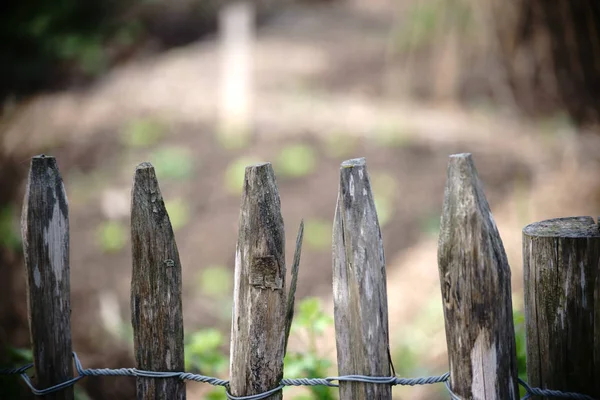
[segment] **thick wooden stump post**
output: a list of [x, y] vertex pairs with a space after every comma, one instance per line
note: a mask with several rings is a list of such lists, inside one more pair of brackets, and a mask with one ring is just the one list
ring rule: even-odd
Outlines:
[[531, 386], [580, 393], [600, 399], [600, 229], [591, 217], [573, 217], [548, 220], [529, 225], [523, 229], [523, 249], [525, 296], [525, 310], [527, 333], [527, 366], [528, 382]]
[[446, 332], [452, 391], [463, 399], [513, 400], [518, 398], [516, 350], [511, 295], [511, 274], [503, 246], [470, 154], [458, 154], [450, 157], [444, 200], [438, 251], [438, 260], [444, 310]]
[[[131, 216], [132, 254], [133, 264], [131, 294], [131, 310], [134, 335], [134, 350], [136, 361], [136, 368], [143, 370], [160, 371], [184, 371], [184, 337], [182, 303], [182, 281], [180, 260], [171, 224], [162, 197], [154, 169], [150, 163], [142, 163], [136, 168], [132, 193]], [[168, 400], [182, 400], [186, 398], [185, 383], [177, 378], [155, 378], [137, 377], [137, 399]]]
[[[32, 158], [23, 206], [21, 226], [27, 279], [27, 300], [31, 340], [35, 370], [36, 383], [39, 389], [45, 389], [73, 378], [72, 348], [70, 318], [69, 221], [67, 197], [55, 158], [42, 155]], [[73, 387], [69, 387], [43, 397], [44, 399], [63, 400], [73, 400]]]
[[[261, 393], [277, 388], [283, 376], [283, 362], [285, 343], [287, 296], [285, 290], [285, 236], [279, 196], [274, 173], [270, 162], [247, 167], [246, 169], [239, 222], [239, 233], [236, 252], [233, 315], [231, 340], [230, 379], [230, 391], [233, 396], [247, 396]], [[283, 398], [280, 390], [267, 398], [277, 400]]]
[[[385, 262], [382, 239], [369, 178], [364, 157], [342, 163], [340, 171], [340, 184], [333, 228], [333, 280], [334, 308], [338, 369], [340, 375], [358, 374], [377, 377], [390, 376], [389, 343]], [[391, 399], [392, 390], [390, 385], [349, 382], [340, 382], [340, 399]]]

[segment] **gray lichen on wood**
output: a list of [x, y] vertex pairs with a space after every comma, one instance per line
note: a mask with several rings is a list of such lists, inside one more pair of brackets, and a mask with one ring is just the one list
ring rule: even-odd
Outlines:
[[458, 154], [450, 157], [444, 199], [438, 250], [438, 260], [444, 310], [446, 333], [452, 390], [460, 397], [466, 399], [518, 399], [518, 390], [516, 352], [511, 294], [511, 274], [503, 245], [470, 154]]
[[[245, 396], [262, 393], [277, 387], [283, 376], [283, 358], [285, 350], [286, 306], [285, 277], [286, 273], [285, 256], [285, 236], [279, 196], [274, 173], [270, 162], [246, 167], [239, 222], [239, 230], [235, 261], [234, 301], [231, 338], [230, 383], [231, 394], [235, 396]], [[281, 399], [283, 395], [279, 392], [267, 397], [271, 399]]]
[[600, 398], [600, 320], [600, 229], [591, 217], [572, 217], [547, 220], [528, 225], [523, 230], [523, 248], [526, 326], [527, 332], [527, 366], [528, 382], [533, 386], [580, 393]]
[[[150, 163], [142, 163], [136, 168], [132, 190], [131, 221], [132, 256], [133, 264], [131, 292], [131, 302], [132, 324], [134, 332], [134, 351], [137, 369], [157, 371], [184, 371], [184, 335], [181, 291], [182, 285], [181, 264], [172, 228], [153, 167]], [[185, 399], [185, 383], [177, 378], [158, 379], [137, 377], [137, 399]]]
[[[341, 166], [338, 197], [333, 228], [333, 279], [334, 311], [337, 347], [338, 371], [340, 375], [353, 374], [360, 374], [372, 376], [390, 376], [390, 369], [388, 348], [389, 343], [385, 261], [381, 233], [366, 165], [364, 158], [345, 161]], [[391, 386], [385, 385], [348, 382], [340, 382], [340, 399], [391, 399]]]
[[[63, 382], [73, 377], [70, 316], [69, 218], [67, 197], [55, 158], [42, 155], [32, 158], [23, 206], [21, 225], [25, 263], [27, 274], [27, 300], [31, 341], [35, 370], [36, 383], [39, 388], [46, 388]], [[44, 399], [73, 400], [73, 388], [70, 387], [44, 397]]]

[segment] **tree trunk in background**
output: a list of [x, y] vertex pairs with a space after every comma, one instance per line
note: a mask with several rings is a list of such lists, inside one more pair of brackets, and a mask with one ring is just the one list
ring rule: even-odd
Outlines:
[[508, 80], [518, 105], [527, 113], [536, 114], [552, 112], [560, 108], [566, 110], [576, 125], [583, 127], [597, 127], [600, 122], [600, 98], [596, 95], [600, 89], [600, 3], [596, 0], [557, 0], [553, 1], [541, 0], [520, 0], [513, 2], [507, 2], [503, 0], [491, 0], [488, 10], [493, 21], [501, 59], [505, 65]]

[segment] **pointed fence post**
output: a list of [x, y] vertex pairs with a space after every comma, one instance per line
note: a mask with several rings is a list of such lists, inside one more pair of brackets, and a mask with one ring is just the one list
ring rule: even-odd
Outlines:
[[[132, 254], [133, 264], [131, 292], [131, 310], [134, 335], [134, 350], [137, 369], [163, 372], [168, 371], [184, 371], [184, 337], [182, 303], [182, 286], [181, 265], [172, 227], [162, 197], [154, 169], [150, 163], [142, 163], [136, 168], [132, 190], [131, 221]], [[137, 385], [137, 399], [167, 400], [176, 399], [181, 400], [186, 398], [185, 383], [178, 378], [157, 378], [137, 377], [136, 381]]]
[[[286, 308], [285, 278], [286, 274], [284, 225], [281, 213], [280, 199], [273, 169], [269, 162], [246, 167], [239, 223], [239, 233], [236, 251], [233, 313], [231, 339], [230, 380], [230, 391], [233, 396], [247, 396], [263, 393], [277, 388], [283, 376], [283, 360], [285, 348]], [[277, 390], [267, 399], [276, 400], [282, 398], [281, 390]]]
[[[73, 368], [70, 317], [71, 312], [70, 299], [69, 234], [69, 217], [67, 197], [55, 158], [41, 155], [32, 158], [23, 207], [21, 224], [25, 264], [27, 273], [27, 300], [31, 340], [35, 370], [36, 384], [39, 390], [50, 387], [73, 378]], [[43, 399], [62, 400], [73, 400], [73, 387], [68, 387], [57, 392], [44, 396]]]
[[[390, 376], [389, 341], [385, 261], [381, 234], [365, 160], [361, 158], [346, 161], [341, 164], [339, 189], [333, 229], [333, 278], [334, 312], [338, 366], [339, 375], [360, 374], [370, 376]], [[340, 382], [340, 399], [391, 399], [391, 385], [351, 382]]]
[[523, 231], [523, 249], [527, 351], [527, 367], [528, 383], [535, 387], [580, 393], [600, 399], [600, 228], [591, 217], [571, 217], [542, 221], [526, 226]]
[[504, 248], [470, 154], [457, 154], [450, 157], [447, 174], [438, 251], [438, 260], [444, 310], [446, 333], [452, 391], [463, 399], [513, 400], [518, 398], [517, 362], [511, 294], [511, 274]]

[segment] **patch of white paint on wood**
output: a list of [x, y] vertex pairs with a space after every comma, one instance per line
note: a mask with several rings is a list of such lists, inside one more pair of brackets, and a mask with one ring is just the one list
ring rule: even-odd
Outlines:
[[[471, 351], [472, 375], [473, 375], [472, 386], [472, 394], [484, 394], [481, 400], [495, 398], [496, 393], [497, 365], [497, 361], [496, 346], [494, 342], [490, 342], [489, 334], [486, 330], [481, 329], [479, 334]], [[473, 399], [479, 399], [479, 396]]]

